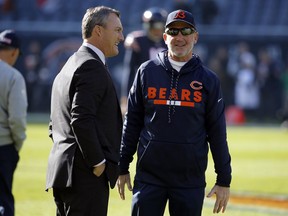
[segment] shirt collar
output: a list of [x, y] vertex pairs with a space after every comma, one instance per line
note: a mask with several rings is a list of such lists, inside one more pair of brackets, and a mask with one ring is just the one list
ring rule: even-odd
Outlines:
[[172, 67], [179, 72], [181, 69], [187, 62], [182, 62], [176, 61], [169, 57], [168, 58]]
[[84, 41], [82, 45], [88, 47], [94, 51], [99, 57], [100, 59], [103, 63], [105, 66], [106, 61], [105, 60], [105, 56], [101, 50], [89, 43], [85, 42]]

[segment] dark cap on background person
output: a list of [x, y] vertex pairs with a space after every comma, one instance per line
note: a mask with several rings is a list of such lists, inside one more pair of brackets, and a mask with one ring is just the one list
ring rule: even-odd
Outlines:
[[144, 28], [148, 29], [150, 28], [163, 29], [165, 24], [166, 20], [168, 14], [167, 11], [161, 8], [157, 7], [153, 7], [148, 9], [143, 13], [142, 18], [142, 20]]
[[184, 22], [190, 25], [195, 29], [196, 29], [196, 27], [193, 15], [189, 12], [184, 10], [179, 9], [181, 10], [178, 10], [171, 12], [168, 16], [166, 21], [165, 28], [167, 28], [167, 26], [174, 22]]
[[14, 30], [5, 30], [0, 33], [0, 48], [3, 47], [5, 48], [8, 47], [20, 49], [20, 41]]

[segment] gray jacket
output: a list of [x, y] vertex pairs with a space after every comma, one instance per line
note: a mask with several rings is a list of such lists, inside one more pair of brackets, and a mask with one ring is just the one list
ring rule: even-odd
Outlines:
[[18, 152], [20, 150], [26, 137], [26, 128], [27, 106], [28, 106], [27, 99], [26, 87], [24, 79], [20, 72], [6, 63], [6, 62], [0, 60], [0, 146], [10, 144], [14, 144]]

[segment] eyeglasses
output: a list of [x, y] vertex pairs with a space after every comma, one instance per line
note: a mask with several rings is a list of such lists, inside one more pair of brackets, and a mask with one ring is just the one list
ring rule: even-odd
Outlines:
[[183, 36], [190, 35], [195, 32], [197, 31], [193, 28], [187, 27], [185, 27], [180, 29], [176, 28], [172, 28], [166, 29], [165, 33], [166, 32], [169, 35], [173, 36], [177, 36], [179, 34], [179, 30]]

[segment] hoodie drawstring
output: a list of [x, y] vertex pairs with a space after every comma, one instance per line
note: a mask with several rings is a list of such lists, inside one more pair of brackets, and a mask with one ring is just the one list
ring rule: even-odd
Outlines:
[[[174, 116], [175, 110], [175, 97], [176, 96], [172, 95], [173, 91], [174, 77], [174, 68], [172, 71], [172, 75], [170, 85], [170, 93], [169, 100], [168, 117], [168, 123], [171, 123], [171, 118], [173, 114]], [[179, 76], [180, 78], [180, 73], [178, 73], [177, 77], [176, 75], [175, 84], [175, 93], [177, 93], [178, 84]], [[171, 105], [173, 109], [172, 114], [171, 113]], [[172, 99], [173, 101], [173, 107], [172, 104]]]

